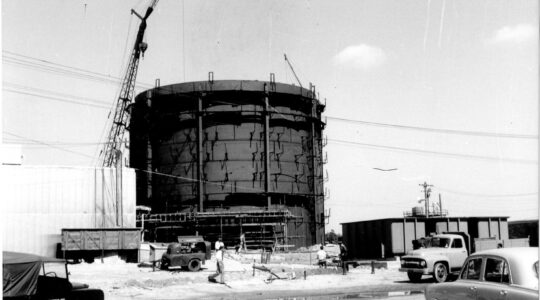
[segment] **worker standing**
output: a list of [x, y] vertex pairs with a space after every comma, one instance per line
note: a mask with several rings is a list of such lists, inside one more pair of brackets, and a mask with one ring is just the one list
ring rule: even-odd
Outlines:
[[327, 266], [326, 260], [327, 258], [327, 254], [325, 250], [324, 252], [324, 248], [321, 244], [320, 249], [317, 253], [318, 264], [320, 268], [324, 267], [325, 269]]
[[222, 239], [220, 236], [217, 241], [215, 243], [215, 249], [217, 252], [220, 248], [221, 247], [223, 246], [224, 248], [224, 242], [223, 244]]
[[224, 279], [224, 248], [225, 247], [221, 246], [216, 251], [216, 273], [213, 274], [208, 277], [209, 282], [217, 282], [216, 277], [220, 276], [220, 280], [219, 283], [224, 284], [225, 284]]
[[347, 248], [342, 242], [339, 242], [340, 250], [340, 258], [342, 265], [343, 270], [343, 274], [346, 274], [348, 271], [348, 265], [346, 261], [348, 257]]
[[243, 251], [247, 251], [245, 238], [245, 234], [243, 232], [240, 236], [240, 247]]

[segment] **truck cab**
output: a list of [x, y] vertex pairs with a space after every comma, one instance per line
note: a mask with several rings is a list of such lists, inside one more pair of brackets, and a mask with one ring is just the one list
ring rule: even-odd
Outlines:
[[413, 282], [417, 282], [421, 280], [422, 276], [427, 275], [432, 275], [437, 282], [442, 282], [446, 281], [450, 273], [458, 273], [469, 254], [469, 243], [468, 235], [461, 233], [447, 233], [432, 236], [426, 239], [426, 242], [419, 248], [410, 252], [401, 258], [401, 272], [407, 272], [409, 279]]

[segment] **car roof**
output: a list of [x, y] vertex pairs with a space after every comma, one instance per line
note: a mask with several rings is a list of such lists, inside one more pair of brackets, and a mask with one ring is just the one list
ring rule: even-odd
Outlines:
[[515, 248], [503, 248], [480, 251], [473, 254], [469, 257], [496, 256], [505, 259], [509, 264], [514, 285], [515, 284], [538, 290], [538, 276], [535, 274], [534, 265], [539, 259], [539, 247], [517, 247]]
[[524, 256], [527, 257], [535, 257], [538, 261], [538, 247], [516, 247], [512, 248], [501, 248], [485, 250], [474, 253], [473, 255], [494, 255], [509, 259], [515, 258], [519, 258]]

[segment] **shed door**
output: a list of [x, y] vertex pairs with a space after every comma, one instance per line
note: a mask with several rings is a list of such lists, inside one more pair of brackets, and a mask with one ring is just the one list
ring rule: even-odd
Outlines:
[[404, 238], [403, 223], [392, 223], [391, 227], [392, 245], [392, 250], [394, 254], [403, 253], [405, 253], [404, 244]]

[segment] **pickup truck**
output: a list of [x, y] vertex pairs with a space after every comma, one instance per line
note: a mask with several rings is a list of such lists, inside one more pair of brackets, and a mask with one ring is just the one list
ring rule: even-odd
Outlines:
[[464, 233], [459, 232], [455, 233], [438, 234], [428, 238], [429, 242], [425, 243], [421, 248], [414, 250], [401, 258], [401, 267], [398, 271], [407, 272], [408, 278], [413, 282], [419, 282], [423, 275], [432, 275], [437, 282], [442, 282], [446, 281], [450, 273], [459, 273], [463, 264], [469, 255], [470, 243], [470, 239], [468, 235]]

